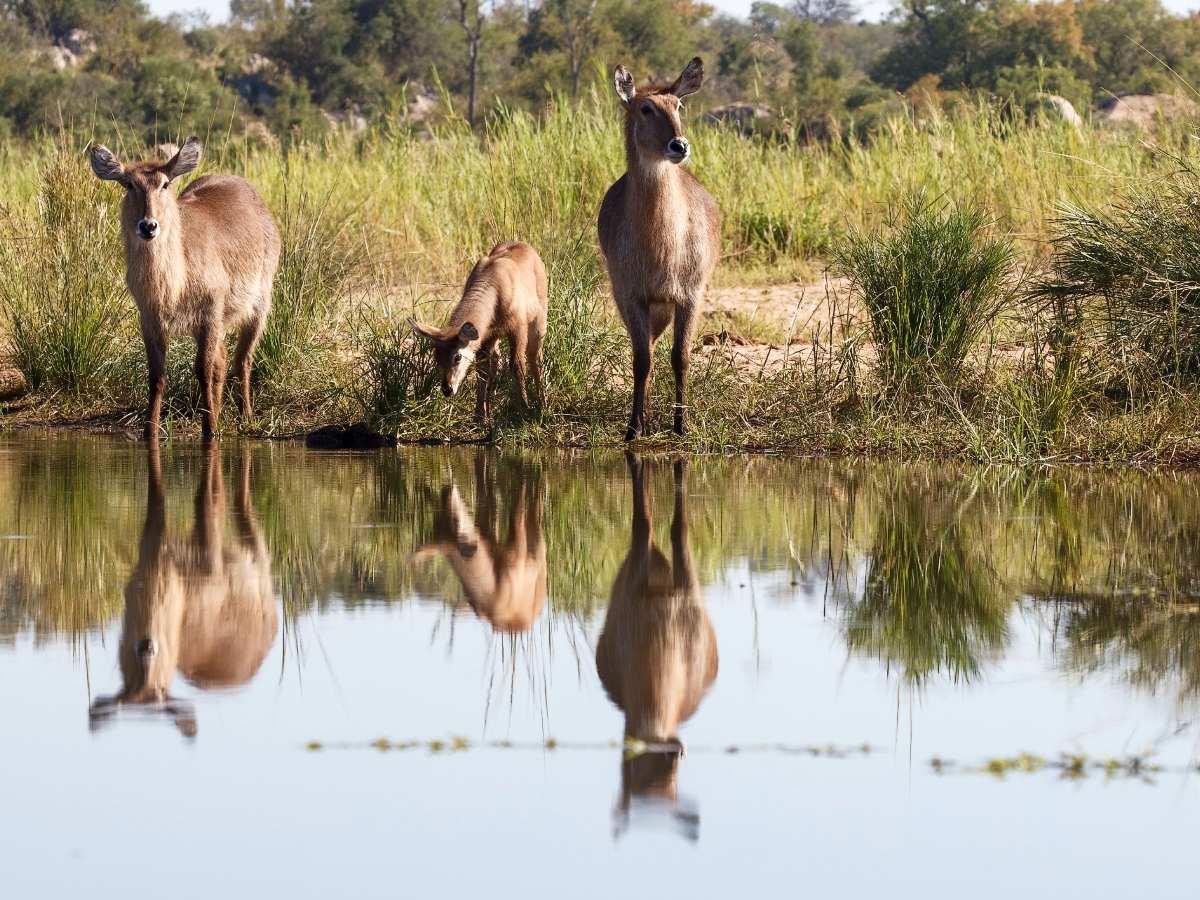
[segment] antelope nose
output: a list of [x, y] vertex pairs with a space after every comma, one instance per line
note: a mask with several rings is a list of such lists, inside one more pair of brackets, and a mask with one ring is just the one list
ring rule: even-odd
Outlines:
[[143, 239], [148, 240], [152, 239], [157, 235], [159, 228], [159, 224], [156, 219], [148, 218], [138, 221], [138, 230], [139, 234]]
[[454, 389], [448, 384], [442, 384], [442, 390], [443, 394], [447, 397], [451, 397], [454, 393]]
[[672, 139], [667, 146], [668, 152], [679, 157], [686, 157], [689, 151], [689, 144], [686, 138], [680, 137]]
[[156, 643], [150, 639], [144, 639], [138, 642], [136, 650], [138, 657], [142, 659], [147, 659], [154, 656], [157, 651]]

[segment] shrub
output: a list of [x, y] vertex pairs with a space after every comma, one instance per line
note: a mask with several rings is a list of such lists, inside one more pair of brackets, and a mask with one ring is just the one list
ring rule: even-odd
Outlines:
[[124, 256], [120, 244], [114, 188], [95, 179], [82, 155], [63, 143], [46, 166], [33, 216], [8, 209], [0, 210], [0, 315], [13, 361], [32, 390], [44, 388], [76, 396], [113, 386], [119, 379], [126, 348], [136, 338], [135, 317], [124, 283]]
[[894, 387], [905, 387], [926, 371], [947, 381], [959, 376], [972, 343], [993, 320], [1006, 300], [1006, 281], [1013, 267], [1014, 251], [1008, 238], [989, 236], [989, 225], [982, 211], [972, 207], [952, 208], [917, 193], [902, 205], [901, 214], [875, 231], [852, 233], [835, 252], [835, 268], [849, 277], [868, 314], [871, 334], [879, 354], [881, 377]]
[[1194, 379], [1200, 370], [1200, 180], [1196, 171], [1186, 168], [1173, 175], [1144, 182], [1101, 213], [1076, 207], [1065, 209], [1057, 220], [1050, 268], [1034, 285], [1033, 294], [1048, 302], [1067, 350], [1089, 353], [1089, 361], [1111, 374], [1115, 371], [1131, 388], [1141, 379]]

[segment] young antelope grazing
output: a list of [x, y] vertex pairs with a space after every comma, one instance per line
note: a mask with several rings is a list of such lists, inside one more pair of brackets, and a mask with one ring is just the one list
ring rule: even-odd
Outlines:
[[636, 88], [632, 74], [621, 65], [615, 71], [615, 88], [625, 111], [626, 172], [605, 194], [598, 220], [599, 239], [611, 280], [614, 298], [632, 343], [635, 394], [625, 440], [633, 440], [645, 431], [653, 344], [670, 323], [674, 324], [672, 360], [675, 382], [674, 431], [682, 435], [686, 429], [686, 383], [696, 314], [720, 254], [720, 221], [717, 203], [683, 165], [690, 157], [690, 144], [681, 132], [681, 99], [699, 90], [703, 80], [703, 62], [694, 57], [671, 86]]
[[495, 348], [502, 338], [509, 343], [512, 370], [521, 399], [528, 409], [527, 372], [532, 369], [540, 401], [544, 402], [542, 367], [542, 348], [547, 326], [548, 287], [546, 269], [538, 253], [530, 245], [520, 242], [501, 242], [477, 262], [469, 276], [460, 301], [451, 314], [448, 324], [440, 329], [409, 320], [415, 334], [433, 343], [436, 364], [442, 374], [442, 391], [448, 397], [456, 394], [473, 362], [480, 361], [475, 418], [482, 424], [489, 421], [498, 372], [499, 356]]
[[239, 405], [243, 419], [251, 418], [250, 375], [254, 350], [263, 330], [271, 306], [272, 288], [282, 248], [276, 225], [259, 195], [247, 181], [235, 176], [209, 175], [198, 178], [176, 196], [171, 184], [197, 167], [202, 153], [199, 141], [191, 136], [169, 161], [122, 164], [106, 146], [94, 145], [90, 153], [91, 167], [98, 178], [119, 182], [127, 191], [121, 209], [121, 226], [126, 248], [127, 285], [137, 304], [148, 359], [149, 399], [145, 435], [157, 439], [166, 378], [165, 365], [169, 339], [190, 333], [197, 342], [196, 372], [204, 405], [203, 432], [206, 440], [216, 435], [226, 375], [226, 332], [239, 331], [233, 370], [240, 382]]

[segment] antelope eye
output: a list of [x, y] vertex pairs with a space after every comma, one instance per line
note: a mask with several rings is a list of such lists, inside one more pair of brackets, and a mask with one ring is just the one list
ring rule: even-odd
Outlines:
[[160, 187], [164, 191], [168, 189], [170, 183], [169, 181], [165, 181]]
[[461, 353], [456, 353], [453, 358], [453, 363], [458, 364], [461, 360], [462, 356]]
[[643, 115], [649, 116], [653, 114], [653, 106], [649, 104], [644, 104], [641, 109]]

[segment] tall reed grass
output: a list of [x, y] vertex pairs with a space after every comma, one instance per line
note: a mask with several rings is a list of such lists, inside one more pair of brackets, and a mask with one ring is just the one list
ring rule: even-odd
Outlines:
[[905, 200], [896, 217], [877, 231], [853, 233], [835, 253], [835, 270], [849, 277], [866, 310], [883, 380], [899, 388], [935, 377], [951, 382], [960, 376], [969, 351], [1002, 310], [1015, 253], [1008, 238], [988, 235], [987, 213], [977, 207], [947, 208], [939, 201], [919, 193]]
[[[818, 276], [839, 246], [848, 271], [872, 275], [873, 317], [860, 322], [837, 296], [825, 321], [796, 330], [765, 331], [754, 340], [774, 343], [765, 360], [739, 361], [736, 344], [702, 324], [690, 398], [693, 435], [685, 442], [652, 435], [648, 443], [700, 450], [763, 448], [858, 452], [917, 452], [1012, 459], [1146, 455], [1177, 459], [1192, 453], [1200, 409], [1185, 392], [1160, 393], [1151, 405], [1120, 405], [1097, 383], [1065, 377], [1064, 321], [1010, 307], [990, 330], [1010, 259], [1036, 269], [1063, 225], [1058, 211], [1071, 202], [1104, 215], [1115, 193], [1133, 196], [1196, 157], [1184, 131], [1165, 130], [1157, 147], [1125, 135], [1034, 120], [1014, 120], [982, 106], [972, 113], [896, 121], [868, 144], [791, 146], [693, 124], [694, 170], [722, 205], [724, 250], [717, 286]], [[629, 388], [627, 343], [609, 302], [594, 235], [598, 199], [624, 166], [619, 115], [607, 97], [594, 93], [577, 104], [553, 103], [538, 116], [517, 112], [493, 121], [482, 135], [448, 121], [426, 140], [403, 131], [336, 136], [320, 145], [293, 144], [284, 152], [211, 138], [204, 167], [244, 175], [260, 189], [281, 225], [286, 248], [270, 322], [255, 372], [259, 421], [243, 425], [257, 433], [293, 432], [328, 420], [365, 419], [410, 438], [491, 439], [522, 444], [616, 444]], [[102, 412], [139, 405], [145, 372], [133, 304], [125, 292], [116, 217], [119, 192], [91, 178], [82, 150], [64, 142], [8, 146], [0, 156], [6, 191], [0, 279], [3, 362], [21, 369], [45, 420], [61, 413], [63, 396]], [[448, 403], [436, 395], [428, 352], [413, 341], [404, 322], [414, 312], [436, 321], [459, 292], [471, 263], [497, 241], [515, 237], [536, 245], [551, 271], [551, 327], [546, 349], [548, 396], [532, 416], [506, 403], [490, 436], [474, 429], [469, 395]], [[177, 341], [170, 358], [169, 421], [179, 429], [195, 422], [189, 341]], [[897, 380], [919, 387], [949, 383], [901, 410], [894, 401]], [[656, 378], [651, 410], [670, 410], [669, 377]], [[913, 196], [937, 197], [942, 206], [896, 211]]]

